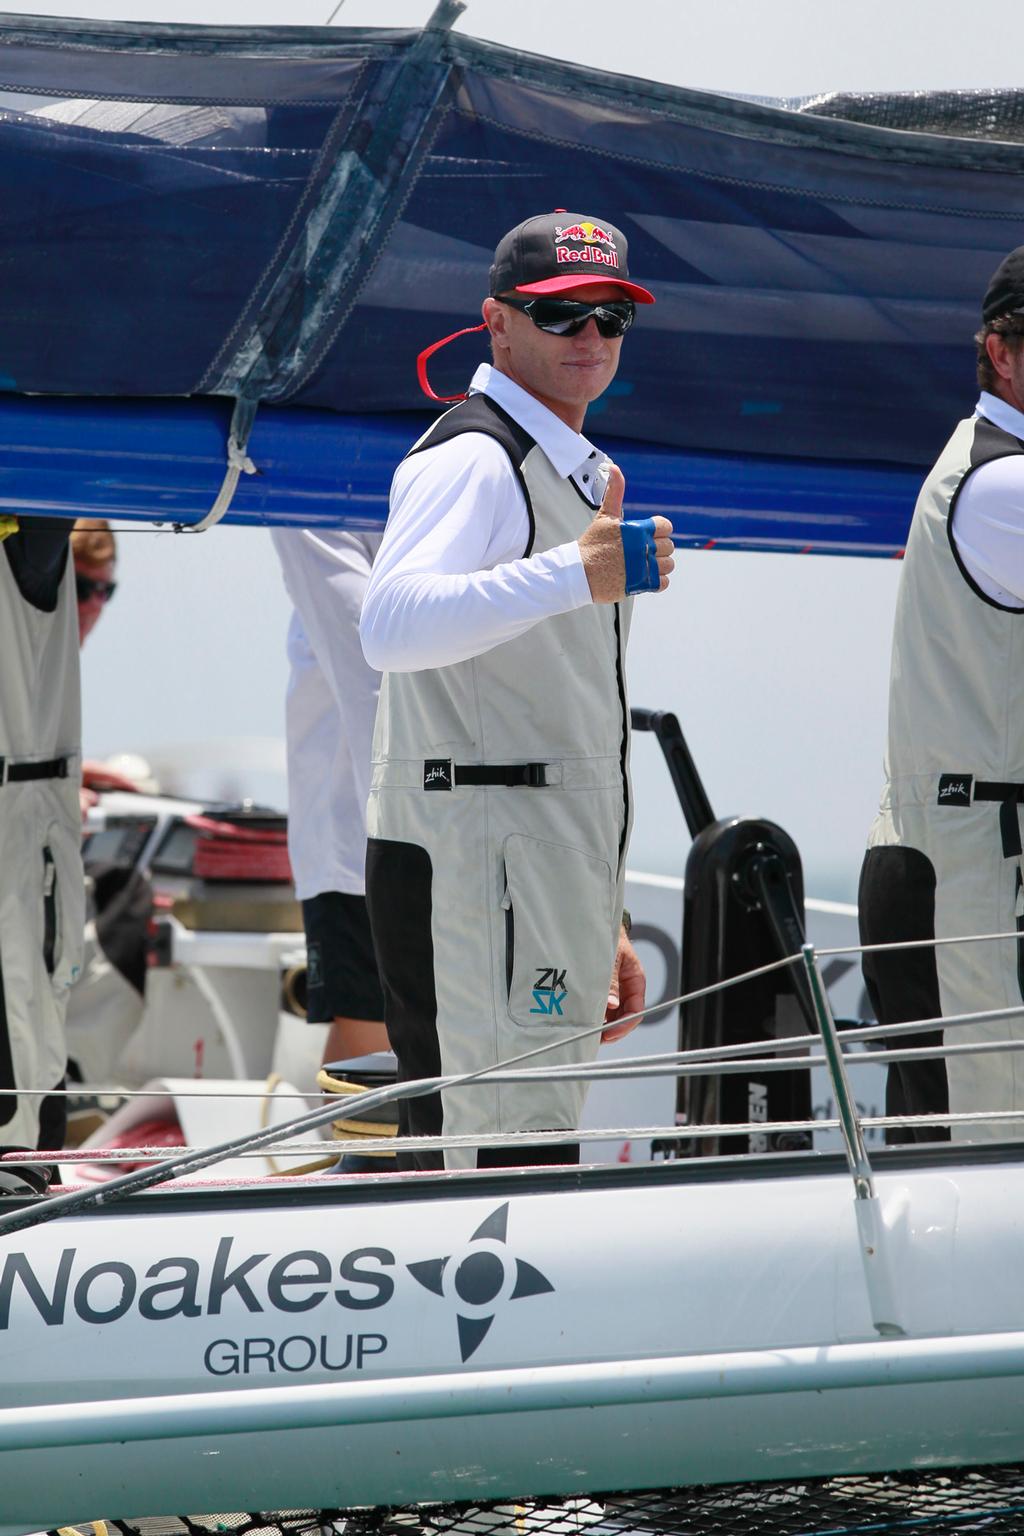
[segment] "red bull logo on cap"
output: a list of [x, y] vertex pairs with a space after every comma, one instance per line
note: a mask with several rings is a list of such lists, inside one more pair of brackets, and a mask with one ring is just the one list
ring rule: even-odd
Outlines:
[[[555, 227], [556, 261], [559, 266], [580, 264], [618, 268], [619, 259], [614, 232], [588, 219], [568, 225]], [[574, 242], [585, 248], [571, 248], [562, 242]]]
[[592, 221], [586, 220], [566, 226], [555, 226], [555, 241], [564, 241], [571, 240], [589, 244], [602, 244], [615, 248], [615, 238], [613, 233]]

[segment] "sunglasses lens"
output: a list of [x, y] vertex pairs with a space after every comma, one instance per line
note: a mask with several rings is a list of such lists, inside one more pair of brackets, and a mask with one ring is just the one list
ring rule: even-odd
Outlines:
[[576, 335], [593, 316], [599, 332], [605, 338], [622, 336], [632, 323], [635, 311], [632, 300], [612, 301], [597, 305], [570, 300], [538, 299], [531, 303], [528, 313], [537, 327], [551, 334], [566, 336]]
[[600, 335], [610, 338], [623, 335], [630, 327], [635, 316], [635, 304], [630, 300], [624, 301], [613, 301], [599, 307], [595, 315], [597, 325]]
[[79, 576], [76, 580], [76, 594], [78, 602], [86, 602], [95, 596], [103, 602], [108, 601], [113, 595], [116, 588], [116, 583]]
[[540, 299], [532, 302], [528, 312], [534, 324], [539, 328], [551, 334], [570, 336], [579, 332], [585, 324], [591, 313], [591, 307], [585, 304], [555, 299]]

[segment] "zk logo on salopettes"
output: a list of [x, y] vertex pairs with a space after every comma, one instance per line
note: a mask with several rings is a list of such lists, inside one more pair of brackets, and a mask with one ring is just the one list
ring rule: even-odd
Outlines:
[[470, 1358], [488, 1333], [498, 1311], [505, 1303], [554, 1291], [554, 1286], [536, 1267], [501, 1250], [506, 1246], [509, 1204], [505, 1203], [493, 1212], [475, 1231], [462, 1253], [408, 1264], [407, 1269], [423, 1287], [458, 1308], [456, 1316], [462, 1362]]
[[565, 968], [546, 967], [537, 969], [537, 979], [532, 990], [534, 1005], [530, 1008], [529, 1013], [549, 1016], [563, 1016], [563, 1004], [567, 994]]

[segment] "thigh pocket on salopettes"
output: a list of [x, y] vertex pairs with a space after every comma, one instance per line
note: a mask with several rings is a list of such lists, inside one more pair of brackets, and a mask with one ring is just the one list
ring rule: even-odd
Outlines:
[[505, 980], [509, 1017], [522, 1026], [583, 1027], [601, 1022], [604, 1016], [613, 957], [611, 936], [614, 881], [610, 863], [580, 850], [514, 833], [504, 843], [505, 892], [503, 896]]
[[78, 834], [55, 822], [48, 827], [40, 856], [42, 884], [42, 944], [44, 965], [56, 991], [63, 994], [78, 977], [81, 969], [85, 910], [84, 880]]

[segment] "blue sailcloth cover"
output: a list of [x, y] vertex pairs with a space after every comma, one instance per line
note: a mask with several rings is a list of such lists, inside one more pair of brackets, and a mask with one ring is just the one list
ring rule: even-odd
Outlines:
[[[629, 236], [631, 271], [657, 295], [627, 337], [617, 380], [588, 414], [587, 429], [627, 474], [627, 517], [670, 516], [681, 545], [898, 556], [922, 473], [975, 399], [972, 340], [981, 292], [1002, 255], [1021, 240], [1024, 192], [1019, 144], [865, 123], [630, 79], [509, 50], [449, 30], [458, 8], [444, 0], [425, 30], [195, 28], [6, 17], [0, 30], [0, 510], [105, 514], [195, 526], [215, 508], [236, 523], [380, 525], [393, 466], [431, 418], [416, 381], [415, 356], [427, 343], [476, 319], [498, 237], [527, 214], [565, 206], [613, 219]], [[430, 365], [437, 393], [458, 392], [486, 351], [475, 335], [446, 348]]]

